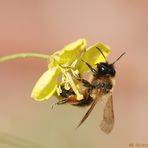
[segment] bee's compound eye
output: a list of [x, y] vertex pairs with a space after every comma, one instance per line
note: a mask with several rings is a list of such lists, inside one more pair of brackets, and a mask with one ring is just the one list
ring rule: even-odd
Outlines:
[[99, 69], [99, 73], [102, 75], [105, 75], [107, 72], [107, 68], [103, 65], [101, 65]]
[[109, 69], [108, 73], [111, 75], [115, 75], [115, 70], [113, 69]]
[[102, 65], [102, 67], [100, 67], [101, 71], [105, 71], [105, 69]]
[[115, 76], [116, 71], [115, 70], [113, 66], [114, 65], [110, 65], [108, 71], [108, 72], [111, 76]]

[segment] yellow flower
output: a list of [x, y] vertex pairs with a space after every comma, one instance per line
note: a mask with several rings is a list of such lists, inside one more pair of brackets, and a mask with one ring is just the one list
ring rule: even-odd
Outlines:
[[97, 49], [98, 46], [106, 57], [110, 53], [110, 48], [105, 45], [101, 43], [98, 43], [86, 49], [86, 44], [87, 44], [85, 39], [80, 39], [66, 46], [61, 50], [56, 52], [51, 55], [49, 59], [48, 70], [40, 77], [32, 91], [31, 97], [38, 101], [42, 101], [48, 99], [53, 96], [56, 92], [60, 91], [58, 86], [64, 85], [65, 89], [67, 89], [72, 88], [76, 95], [77, 95], [77, 99], [79, 100], [83, 99], [83, 97], [79, 92], [78, 87], [79, 89], [79, 83], [76, 83], [73, 77], [76, 77], [77, 74], [84, 75], [82, 74], [90, 71], [84, 62], [82, 62], [82, 59], [87, 62], [94, 67], [96, 63], [102, 62], [105, 60], [104, 59], [101, 54]]

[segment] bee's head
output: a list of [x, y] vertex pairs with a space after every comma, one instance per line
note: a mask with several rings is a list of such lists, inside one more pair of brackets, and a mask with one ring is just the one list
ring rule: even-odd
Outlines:
[[109, 64], [104, 62], [100, 62], [102, 63], [97, 64], [97, 69], [96, 70], [98, 74], [98, 76], [109, 76], [114, 77], [116, 72], [113, 64]]
[[116, 73], [114, 66], [114, 65], [125, 53], [125, 52], [120, 55], [113, 63], [109, 64], [107, 60], [106, 59], [106, 58], [101, 50], [97, 47], [96, 47], [100, 52], [103, 57], [104, 57], [105, 61], [106, 62], [97, 63], [96, 66], [97, 64], [97, 69], [95, 69], [90, 65], [88, 64], [90, 63], [88, 63], [83, 60], [81, 61], [85, 62], [85, 63], [91, 71], [95, 77], [105, 76], [110, 77], [108, 76], [114, 77]]
[[96, 72], [96, 76], [109, 76], [114, 77], [116, 73], [114, 66], [114, 65], [125, 53], [125, 52], [120, 55], [113, 63], [109, 64], [106, 59], [106, 58], [101, 50], [97, 47], [96, 47], [100, 52], [104, 58], [105, 60], [105, 62], [98, 63], [96, 64], [97, 66]]

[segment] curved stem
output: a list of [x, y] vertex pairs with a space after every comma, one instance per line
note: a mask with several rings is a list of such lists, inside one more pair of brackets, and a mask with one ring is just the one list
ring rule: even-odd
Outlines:
[[14, 54], [3, 57], [0, 57], [0, 62], [3, 62], [16, 59], [19, 58], [37, 58], [48, 59], [49, 57], [49, 55], [45, 54], [31, 53], [17, 53], [19, 54]]

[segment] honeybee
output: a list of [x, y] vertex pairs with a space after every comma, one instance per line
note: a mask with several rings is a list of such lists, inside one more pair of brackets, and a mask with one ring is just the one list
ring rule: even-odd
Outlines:
[[91, 79], [90, 81], [80, 78], [76, 79], [79, 81], [83, 84], [84, 88], [85, 89], [80, 90], [81, 94], [83, 95], [83, 99], [81, 100], [77, 100], [77, 98], [73, 90], [71, 89], [67, 90], [63, 87], [61, 87], [62, 91], [61, 91], [60, 95], [63, 99], [56, 103], [59, 105], [67, 103], [69, 103], [76, 106], [83, 106], [90, 105], [90, 107], [82, 119], [77, 127], [80, 127], [90, 114], [93, 109], [98, 101], [101, 100], [106, 100], [106, 104], [104, 109], [103, 118], [100, 125], [101, 130], [107, 134], [108, 134], [112, 131], [114, 124], [114, 118], [113, 103], [113, 99], [112, 94], [115, 83], [115, 79], [116, 71], [114, 67], [114, 65], [125, 53], [125, 52], [120, 55], [114, 62], [110, 64], [105, 57], [102, 51], [97, 47], [96, 47], [103, 57], [104, 57], [105, 61], [105, 62], [98, 63], [96, 64], [96, 68], [93, 68], [88, 62], [84, 61], [83, 60], [90, 70], [92, 74]]

